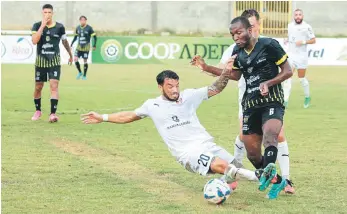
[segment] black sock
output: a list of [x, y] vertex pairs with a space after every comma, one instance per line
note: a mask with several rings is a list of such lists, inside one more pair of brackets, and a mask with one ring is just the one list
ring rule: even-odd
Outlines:
[[266, 148], [264, 152], [264, 158], [263, 165], [264, 169], [269, 163], [275, 163], [277, 158], [278, 149], [274, 146], [270, 146]]
[[261, 169], [263, 166], [264, 158], [263, 156], [260, 162], [256, 162], [251, 160], [250, 161], [252, 164], [256, 169]]
[[88, 64], [86, 62], [84, 65], [84, 76], [86, 76], [88, 68]]
[[34, 99], [35, 107], [36, 107], [36, 111], [41, 111], [41, 98], [36, 98], [38, 99]]
[[79, 73], [81, 73], [81, 69], [80, 64], [77, 60], [75, 63], [77, 70], [78, 68]]
[[57, 109], [58, 101], [58, 99], [51, 99], [51, 114], [55, 114]]

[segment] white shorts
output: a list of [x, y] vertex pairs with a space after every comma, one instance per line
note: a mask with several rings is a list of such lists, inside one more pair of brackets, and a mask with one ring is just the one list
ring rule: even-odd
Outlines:
[[239, 115], [238, 113], [239, 119], [242, 119], [243, 112], [242, 107], [242, 102], [243, 96], [246, 90], [246, 85], [244, 77], [242, 76], [239, 81], [238, 86], [239, 90], [238, 93], [238, 97], [239, 111]]
[[206, 176], [210, 171], [210, 167], [211, 163], [215, 157], [218, 157], [230, 163], [235, 159], [233, 155], [232, 155], [223, 148], [217, 145], [213, 142], [211, 141], [207, 141], [209, 142], [205, 142], [201, 145], [200, 145], [196, 148], [195, 149], [188, 152], [180, 158], [179, 158], [178, 162], [187, 170], [194, 173], [198, 173], [201, 175]]
[[291, 67], [295, 68], [296, 69], [307, 69], [308, 63], [308, 58], [306, 57], [290, 57], [289, 56], [288, 61]]

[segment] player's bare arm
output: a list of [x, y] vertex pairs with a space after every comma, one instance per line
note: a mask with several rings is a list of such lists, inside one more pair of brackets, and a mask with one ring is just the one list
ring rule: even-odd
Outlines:
[[62, 40], [63, 45], [67, 51], [69, 55], [69, 65], [71, 65], [73, 61], [73, 57], [70, 46], [67, 40], [68, 39], [63, 39], [65, 40]]
[[43, 33], [43, 31], [46, 26], [49, 19], [49, 17], [44, 15], [42, 20], [41, 25], [37, 32], [34, 32], [32, 35], [32, 41], [35, 46], [39, 41], [40, 41], [42, 33]]
[[[192, 65], [196, 66], [202, 70], [206, 72], [210, 73], [216, 76], [221, 76], [223, 69], [209, 65], [206, 64], [204, 60], [201, 56], [197, 55], [198, 56], [194, 56], [191, 62]], [[227, 74], [228, 74], [229, 79], [231, 79], [237, 81], [241, 78], [241, 74], [240, 71], [231, 68], [233, 67], [231, 66], [235, 59], [234, 56], [229, 59], [227, 64], [226, 64], [228, 72]], [[232, 60], [232, 63], [228, 63], [231, 62]]]
[[301, 40], [296, 42], [296, 45], [299, 46], [307, 44], [315, 44], [316, 43], [316, 39], [314, 38], [313, 38], [309, 40]]
[[268, 88], [274, 85], [280, 84], [281, 83], [292, 76], [293, 74], [293, 73], [289, 64], [287, 60], [284, 64], [283, 62], [281, 65], [278, 66], [281, 68], [281, 72], [274, 78], [270, 80], [264, 82], [260, 84], [260, 91], [263, 96], [264, 96], [268, 95], [269, 91], [269, 89]]
[[108, 122], [120, 124], [130, 123], [138, 120], [142, 119], [141, 117], [137, 116], [135, 112], [133, 111], [122, 111], [124, 112], [120, 112], [111, 114], [106, 114], [102, 115], [95, 112], [90, 112], [86, 114], [81, 115], [81, 121], [86, 124], [95, 124], [103, 122]]

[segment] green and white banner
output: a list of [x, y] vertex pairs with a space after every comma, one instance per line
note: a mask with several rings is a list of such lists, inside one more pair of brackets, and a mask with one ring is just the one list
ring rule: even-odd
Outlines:
[[230, 38], [204, 38], [182, 37], [100, 37], [98, 40], [98, 45], [97, 50], [93, 52], [93, 63], [129, 64], [150, 64], [183, 63], [187, 63], [194, 55], [199, 54], [208, 62], [218, 62], [224, 52], [234, 41]]

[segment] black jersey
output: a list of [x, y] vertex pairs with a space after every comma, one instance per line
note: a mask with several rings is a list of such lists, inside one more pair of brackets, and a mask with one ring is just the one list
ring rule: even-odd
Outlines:
[[237, 54], [237, 56], [234, 62], [234, 69], [240, 70], [246, 81], [246, 90], [242, 102], [243, 110], [266, 106], [267, 104], [276, 102], [283, 105], [283, 90], [281, 84], [275, 85], [269, 88], [269, 93], [266, 97], [261, 95], [259, 87], [261, 83], [274, 78], [279, 74], [279, 66], [287, 61], [287, 55], [276, 39], [268, 38], [259, 38], [253, 50], [249, 53], [243, 48], [239, 48], [236, 44], [232, 55]]
[[[60, 50], [59, 45], [60, 41], [64, 36], [66, 39], [65, 27], [60, 23], [56, 22], [51, 26], [46, 26], [44, 29], [40, 39], [38, 43], [37, 44], [37, 54], [36, 61], [35, 65], [38, 67], [49, 67], [60, 66], [61, 61], [60, 58]], [[32, 30], [32, 34], [35, 34], [39, 29], [41, 25], [41, 22], [38, 22], [33, 25]]]
[[90, 49], [90, 41], [92, 37], [96, 35], [93, 29], [90, 25], [87, 25], [83, 27], [81, 26], [79, 26], [76, 28], [75, 35], [76, 36], [78, 37], [78, 41], [77, 50], [80, 51], [88, 52]]

